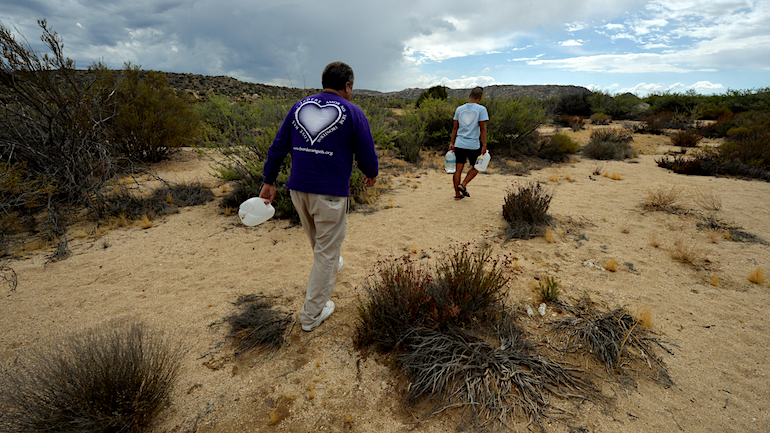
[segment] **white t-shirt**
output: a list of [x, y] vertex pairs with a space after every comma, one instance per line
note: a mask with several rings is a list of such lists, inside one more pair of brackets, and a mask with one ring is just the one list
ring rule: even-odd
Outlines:
[[455, 143], [455, 147], [474, 150], [481, 148], [479, 139], [480, 135], [479, 121], [489, 121], [487, 109], [482, 105], [469, 102], [457, 108], [453, 119], [458, 121], [459, 126]]

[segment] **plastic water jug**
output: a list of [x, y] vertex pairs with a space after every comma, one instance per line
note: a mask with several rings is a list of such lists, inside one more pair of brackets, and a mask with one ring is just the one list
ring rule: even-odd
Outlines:
[[240, 205], [239, 212], [239, 216], [243, 224], [247, 226], [256, 226], [268, 220], [274, 215], [275, 211], [274, 207], [269, 202], [269, 200], [258, 197], [254, 197], [247, 200]]
[[476, 161], [474, 167], [476, 170], [481, 171], [486, 171], [488, 165], [491, 158], [489, 151], [488, 151], [484, 154], [479, 156]]
[[456, 172], [456, 158], [455, 153], [451, 150], [449, 150], [446, 155], [445, 160], [445, 168], [446, 172], [451, 174]]

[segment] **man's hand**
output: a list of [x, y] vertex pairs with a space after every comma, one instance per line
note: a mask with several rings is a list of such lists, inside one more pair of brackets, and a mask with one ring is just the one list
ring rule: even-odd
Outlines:
[[454, 151], [454, 147], [455, 147], [454, 143], [451, 143], [450, 141], [449, 149], [450, 151]]
[[365, 187], [369, 187], [373, 186], [376, 182], [376, 177], [372, 178], [365, 177], [364, 179], [365, 179], [364, 185]]
[[263, 184], [263, 186], [259, 195], [260, 198], [268, 199], [271, 204], [274, 199], [276, 194], [276, 187], [275, 185], [267, 184]]
[[481, 155], [483, 155], [487, 153], [486, 145], [483, 145], [481, 151]]

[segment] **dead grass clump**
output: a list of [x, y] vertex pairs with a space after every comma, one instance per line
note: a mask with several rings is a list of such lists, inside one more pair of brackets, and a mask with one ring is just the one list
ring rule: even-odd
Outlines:
[[657, 248], [661, 245], [662, 241], [661, 240], [661, 236], [659, 232], [655, 232], [651, 233], [648, 239], [649, 240], [649, 244], [654, 247]]
[[665, 187], [659, 184], [656, 188], [647, 188], [647, 195], [643, 205], [644, 208], [650, 210], [672, 212], [676, 211], [680, 209], [679, 203], [681, 199], [683, 189], [677, 186]]
[[360, 348], [371, 346], [384, 352], [397, 348], [412, 328], [421, 327], [443, 330], [463, 324], [488, 322], [502, 306], [502, 292], [509, 280], [503, 273], [504, 262], [491, 258], [491, 248], [481, 248], [473, 251], [466, 245], [444, 254], [432, 268], [418, 265], [407, 256], [382, 261], [376, 265], [375, 273], [365, 281], [364, 290], [369, 297], [358, 306], [359, 321], [353, 341]]
[[226, 337], [231, 340], [237, 351], [236, 355], [249, 351], [258, 347], [264, 348], [268, 353], [280, 348], [285, 341], [284, 335], [292, 321], [292, 313], [275, 310], [273, 304], [267, 301], [267, 297], [252, 294], [239, 297], [234, 304], [242, 309], [239, 313], [228, 316], [223, 320], [231, 327]]
[[576, 305], [566, 305], [562, 307], [573, 316], [552, 322], [550, 331], [555, 335], [554, 343], [561, 346], [558, 350], [568, 353], [580, 352], [597, 360], [611, 376], [619, 377], [624, 383], [631, 384], [635, 382], [630, 373], [649, 371], [652, 378], [667, 387], [673, 384], [662, 359], [655, 355], [654, 346], [658, 346], [669, 352], [644, 324], [644, 318], [636, 318], [623, 308], [617, 308], [610, 310], [598, 307], [586, 294]]
[[610, 259], [605, 263], [604, 268], [607, 270], [611, 272], [616, 272], [617, 270], [617, 263], [615, 259]]
[[722, 204], [721, 197], [711, 188], [700, 188], [695, 190], [692, 194], [692, 198], [695, 203], [699, 206], [705, 210], [710, 211], [718, 211], [722, 209]]
[[765, 278], [764, 273], [761, 268], [758, 267], [753, 271], [749, 274], [748, 279], [751, 282], [755, 284], [763, 284], [765, 280]]
[[414, 405], [431, 400], [434, 404], [430, 416], [452, 407], [463, 410], [463, 429], [490, 431], [508, 429], [517, 418], [524, 418], [531, 424], [542, 426], [544, 419], [555, 418], [568, 412], [551, 402], [555, 398], [580, 402], [587, 400], [599, 401], [603, 399], [599, 391], [583, 371], [558, 364], [536, 354], [531, 343], [527, 342], [522, 331], [509, 316], [499, 321], [492, 335], [459, 329], [444, 332], [423, 328], [414, 328], [407, 338], [407, 350], [399, 358], [410, 384], [406, 401]]
[[172, 388], [178, 375], [182, 352], [178, 344], [174, 344], [159, 334], [138, 323], [113, 324], [98, 332], [93, 330], [69, 336], [33, 353], [14, 371], [10, 371], [0, 379], [0, 428], [6, 432], [54, 431], [59, 432], [145, 432], [151, 423], [170, 401]]
[[547, 190], [538, 182], [529, 182], [507, 192], [503, 206], [503, 217], [508, 224], [505, 235], [506, 239], [515, 238], [528, 239], [542, 234], [544, 229], [551, 221], [551, 216], [547, 214], [553, 195], [553, 190]]
[[694, 265], [705, 257], [705, 253], [698, 245], [695, 241], [691, 241], [682, 237], [678, 237], [673, 240], [672, 244], [668, 248], [668, 252], [673, 259], [682, 263]]

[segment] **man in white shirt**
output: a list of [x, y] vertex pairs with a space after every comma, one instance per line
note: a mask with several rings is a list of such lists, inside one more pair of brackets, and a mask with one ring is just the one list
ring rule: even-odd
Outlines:
[[[479, 86], [470, 91], [469, 102], [457, 108], [454, 117], [454, 125], [451, 135], [451, 140], [449, 149], [455, 152], [457, 160], [456, 165], [456, 170], [453, 177], [453, 182], [455, 193], [455, 200], [459, 200], [465, 197], [470, 197], [466, 187], [478, 172], [473, 166], [480, 155], [487, 154], [487, 134], [486, 123], [489, 119], [486, 107], [479, 104], [483, 96], [483, 89]], [[462, 172], [467, 159], [471, 167], [465, 178], [461, 183]]]

